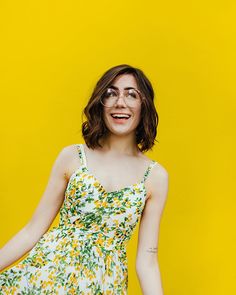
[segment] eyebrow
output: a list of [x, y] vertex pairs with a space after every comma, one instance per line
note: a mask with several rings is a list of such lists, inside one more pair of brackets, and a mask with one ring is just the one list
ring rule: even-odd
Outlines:
[[[113, 85], [110, 85], [109, 87], [114, 89], [119, 90], [119, 88]], [[132, 89], [137, 90], [136, 88], [132, 87], [125, 87], [124, 90]]]

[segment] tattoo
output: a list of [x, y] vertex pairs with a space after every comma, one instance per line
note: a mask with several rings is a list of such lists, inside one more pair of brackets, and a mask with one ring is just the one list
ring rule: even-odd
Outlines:
[[157, 247], [151, 247], [146, 251], [152, 253], [156, 253], [157, 251]]

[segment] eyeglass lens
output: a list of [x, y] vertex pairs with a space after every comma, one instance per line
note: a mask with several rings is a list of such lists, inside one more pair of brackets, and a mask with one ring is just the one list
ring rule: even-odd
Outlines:
[[[111, 88], [107, 88], [102, 96], [101, 101], [104, 106], [109, 107], [113, 106], [116, 102], [120, 96], [120, 93], [114, 89]], [[141, 98], [140, 95], [137, 90], [133, 89], [125, 89], [123, 93], [123, 98], [128, 106], [136, 106], [141, 102]]]

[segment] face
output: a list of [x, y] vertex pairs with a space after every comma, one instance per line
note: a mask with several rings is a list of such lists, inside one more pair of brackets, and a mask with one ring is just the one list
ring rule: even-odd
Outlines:
[[[126, 87], [132, 87], [138, 90], [138, 86], [135, 79], [133, 75], [129, 74], [124, 74], [119, 76], [113, 81], [112, 86], [115, 86], [120, 94], [119, 98], [113, 106], [108, 108], [103, 106], [103, 115], [105, 123], [110, 132], [117, 135], [123, 135], [131, 133], [135, 133], [137, 127], [140, 121], [141, 113], [141, 108], [142, 104], [138, 104], [131, 107], [127, 106], [123, 97], [123, 92]], [[117, 119], [112, 116], [118, 113], [127, 114], [131, 116], [127, 119]]]

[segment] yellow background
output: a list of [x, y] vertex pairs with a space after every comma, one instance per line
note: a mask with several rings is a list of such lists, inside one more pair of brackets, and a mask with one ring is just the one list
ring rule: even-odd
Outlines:
[[[32, 215], [46, 186], [52, 165], [59, 151], [66, 145], [84, 142], [81, 133], [81, 114], [96, 82], [107, 69], [118, 64], [125, 63], [141, 68], [152, 82], [156, 93], [155, 102], [160, 117], [156, 147], [146, 154], [162, 164], [169, 171], [169, 193], [161, 222], [158, 257], [165, 295], [227, 295], [236, 294], [235, 215], [236, 206], [234, 177], [235, 165], [235, 71], [236, 33], [234, 1], [115, 1], [91, 1], [1, 1], [0, 8], [1, 51], [0, 92], [1, 98], [0, 129], [1, 143], [0, 147], [1, 167], [0, 200], [0, 242], [1, 246], [26, 224]], [[129, 271], [129, 295], [141, 294], [134, 267], [136, 250], [137, 227], [128, 247]]]

